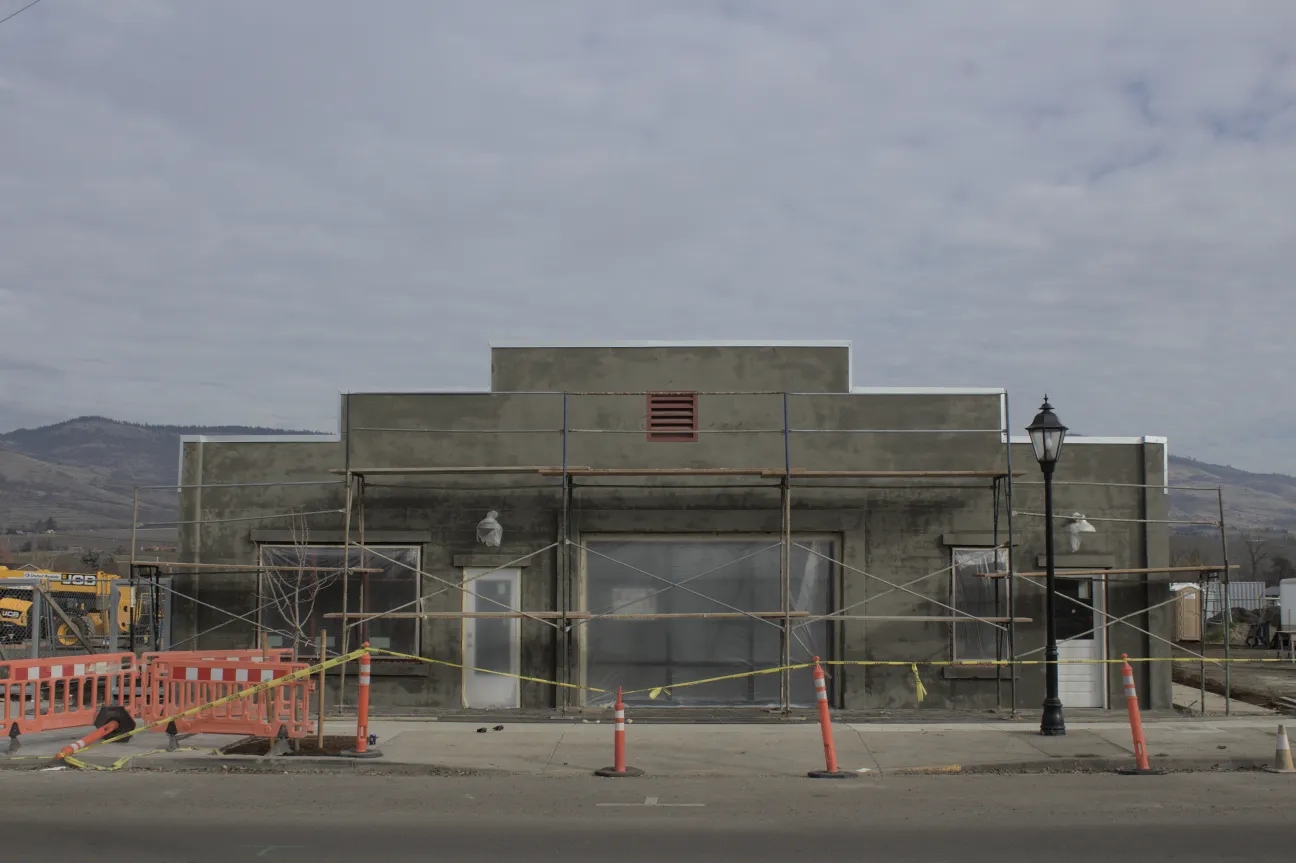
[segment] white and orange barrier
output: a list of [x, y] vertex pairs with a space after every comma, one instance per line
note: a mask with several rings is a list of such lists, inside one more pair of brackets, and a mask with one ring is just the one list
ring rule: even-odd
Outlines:
[[275, 648], [264, 651], [257, 649], [239, 649], [145, 652], [140, 655], [139, 664], [147, 669], [155, 659], [161, 659], [174, 662], [181, 660], [218, 660], [264, 662], [292, 662], [292, 652], [291, 648]]
[[307, 663], [264, 661], [260, 658], [220, 659], [170, 659], [157, 656], [150, 663], [139, 716], [149, 724], [177, 714], [190, 714], [174, 719], [175, 732], [229, 734], [274, 737], [283, 728], [290, 739], [300, 739], [315, 733], [310, 714], [310, 696], [315, 684], [308, 678], [292, 681], [213, 707], [198, 709], [249, 689], [309, 668]]
[[1124, 768], [1117, 771], [1125, 775], [1160, 775], [1165, 772], [1152, 769], [1149, 762], [1135, 683], [1132, 668], [1128, 661], [1128, 654], [1122, 654], [1123, 666], [1122, 670], [1124, 695], [1126, 700], [1136, 764], [1135, 768]]
[[826, 676], [820, 664], [820, 658], [816, 656], [813, 660], [813, 675], [820, 727], [825, 756], [825, 769], [808, 772], [809, 778], [853, 778], [858, 774], [838, 770], [826, 684]]
[[[353, 749], [341, 752], [343, 756], [358, 758], [374, 758], [382, 756], [380, 751], [369, 748], [368, 736], [369, 738], [368, 726], [370, 695], [371, 656], [366, 652], [359, 659], [356, 743]], [[366, 651], [369, 647], [369, 642], [362, 644]]]
[[1279, 724], [1277, 733], [1275, 759], [1274, 765], [1265, 767], [1266, 772], [1285, 774], [1296, 773], [1296, 766], [1293, 762], [1293, 758], [1289, 740], [1284, 725]]
[[118, 704], [133, 712], [140, 667], [133, 654], [127, 652], [41, 659], [28, 659], [0, 662], [0, 723], [10, 739], [9, 752], [17, 751], [19, 735], [92, 725], [101, 708]]
[[626, 706], [623, 701], [622, 690], [619, 686], [614, 707], [614, 762], [612, 767], [604, 768], [595, 771], [596, 776], [612, 778], [623, 777], [635, 777], [644, 775], [644, 770], [627, 766], [626, 761]]

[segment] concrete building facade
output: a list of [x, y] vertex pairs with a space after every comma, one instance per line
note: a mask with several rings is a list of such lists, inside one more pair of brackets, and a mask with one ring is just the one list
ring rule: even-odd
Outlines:
[[[833, 662], [829, 698], [843, 710], [1037, 708], [1043, 697], [1043, 590], [1043, 496], [1039, 470], [1026, 438], [1007, 429], [1008, 394], [1001, 388], [863, 388], [853, 385], [848, 343], [675, 344], [493, 347], [488, 392], [365, 392], [342, 396], [338, 435], [313, 438], [186, 438], [181, 443], [182, 561], [263, 566], [263, 572], [204, 570], [174, 577], [172, 642], [207, 647], [247, 647], [264, 631], [272, 645], [297, 641], [304, 654], [327, 629], [330, 652], [342, 649], [340, 612], [382, 616], [352, 623], [347, 639], [434, 662], [384, 655], [374, 660], [374, 703], [386, 711], [573, 710], [605, 707], [618, 685], [631, 692], [628, 702], [670, 708], [796, 709], [814, 704], [809, 671], [752, 672], [822, 658]], [[1169, 579], [1137, 571], [1169, 566], [1164, 438], [1069, 438], [1055, 476], [1059, 583], [1063, 659], [1169, 656]], [[1063, 702], [1074, 708], [1120, 706], [1120, 675], [1097, 663], [1070, 663], [1061, 668]], [[1145, 663], [1135, 669], [1145, 708], [1171, 707], [1169, 664]], [[1071, 514], [1082, 513], [1096, 529], [1071, 546]], [[1013, 666], [971, 666], [966, 662], [1011, 659]], [[926, 695], [919, 701], [913, 662]]]

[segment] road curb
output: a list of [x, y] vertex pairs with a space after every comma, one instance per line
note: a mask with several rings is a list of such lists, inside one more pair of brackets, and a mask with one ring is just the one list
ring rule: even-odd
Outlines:
[[[1132, 757], [1064, 757], [971, 765], [962, 765], [957, 773], [968, 774], [1015, 773], [1019, 774], [1044, 773], [1111, 772], [1134, 765]], [[1253, 758], [1194, 758], [1180, 757], [1154, 759], [1153, 766], [1158, 769], [1173, 772], [1248, 771], [1261, 769], [1266, 762]], [[905, 768], [894, 771], [883, 771], [883, 773], [903, 773]]]
[[[510, 771], [493, 768], [469, 768], [432, 764], [417, 764], [371, 760], [358, 760], [342, 757], [248, 756], [226, 755], [220, 756], [175, 758], [141, 756], [130, 760], [117, 769], [138, 772], [188, 773], [192, 772], [219, 773], [257, 773], [274, 774], [297, 773], [377, 774], [456, 777], [460, 776], [517, 775]], [[64, 765], [54, 759], [29, 756], [24, 759], [0, 759], [0, 770], [23, 771], [41, 770]], [[111, 762], [98, 763], [87, 761], [100, 767], [109, 767]]]
[[[316, 774], [321, 773], [453, 777], [545, 775], [493, 767], [467, 767], [379, 760], [359, 761], [343, 757], [224, 755], [172, 757], [162, 754], [146, 756], [141, 755], [122, 765], [121, 770], [168, 773], [203, 772], [207, 773]], [[861, 775], [888, 776], [1079, 773], [1113, 772], [1133, 765], [1132, 757], [1060, 757], [977, 764], [954, 764], [883, 768]], [[1269, 763], [1268, 759], [1240, 757], [1228, 758], [1181, 758], [1156, 758], [1152, 766], [1170, 773], [1226, 771], [1260, 771]], [[800, 776], [800, 773], [735, 774], [685, 770], [668, 772], [652, 771], [659, 778], [704, 778], [736, 776], [752, 779]], [[60, 762], [50, 758], [27, 756], [10, 759], [0, 758], [0, 770], [31, 771], [60, 766]], [[99, 765], [107, 768], [111, 761]]]

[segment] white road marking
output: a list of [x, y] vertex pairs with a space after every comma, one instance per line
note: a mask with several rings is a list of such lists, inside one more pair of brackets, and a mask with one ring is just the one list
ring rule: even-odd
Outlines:
[[244, 845], [243, 848], [257, 848], [262, 849], [253, 856], [257, 857], [263, 857], [273, 851], [284, 849], [299, 848], [304, 847], [299, 845]]
[[707, 804], [697, 803], [660, 803], [658, 797], [646, 797], [643, 803], [621, 803], [615, 802], [601, 803], [597, 803], [596, 806], [601, 807], [703, 807]]

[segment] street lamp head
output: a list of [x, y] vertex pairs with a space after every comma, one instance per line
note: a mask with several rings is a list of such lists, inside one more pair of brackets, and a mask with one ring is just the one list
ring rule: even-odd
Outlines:
[[1052, 466], [1057, 462], [1068, 429], [1059, 420], [1045, 395], [1044, 402], [1031, 424], [1027, 429], [1036, 457], [1041, 466]]

